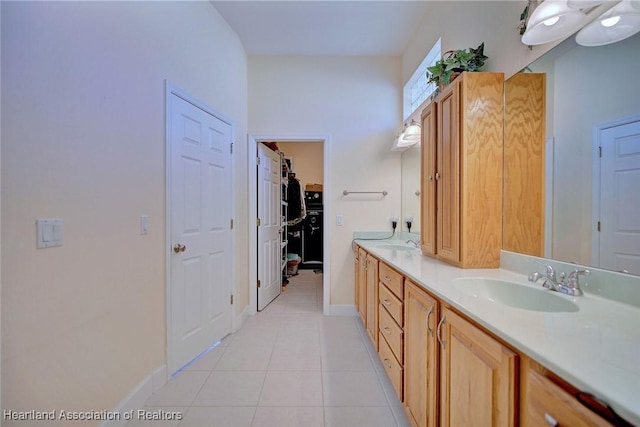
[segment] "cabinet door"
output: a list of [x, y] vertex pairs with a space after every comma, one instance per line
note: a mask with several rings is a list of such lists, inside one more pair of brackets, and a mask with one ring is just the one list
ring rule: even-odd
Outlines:
[[436, 183], [437, 203], [437, 233], [436, 240], [438, 257], [454, 263], [459, 262], [460, 258], [460, 125], [459, 105], [460, 92], [458, 80], [446, 87], [438, 99], [437, 104], [437, 134], [438, 138]]
[[367, 257], [366, 284], [366, 329], [377, 351], [378, 333], [377, 311], [378, 301], [378, 260], [369, 254]]
[[405, 311], [405, 362], [404, 404], [408, 415], [414, 427], [435, 427], [437, 423], [437, 378], [438, 348], [435, 333], [438, 316], [438, 302], [413, 283], [407, 282], [405, 289], [405, 299], [404, 303]]
[[429, 106], [424, 109], [421, 116], [422, 124], [421, 167], [421, 247], [423, 254], [432, 256], [436, 254], [436, 180], [435, 176], [436, 172], [436, 160], [437, 150], [436, 146], [437, 140], [436, 103], [432, 102]]
[[356, 286], [358, 294], [357, 299], [357, 304], [358, 313], [361, 319], [363, 325], [366, 326], [366, 306], [367, 302], [366, 297], [366, 282], [367, 260], [367, 252], [360, 248], [358, 251], [358, 273], [357, 278], [358, 282]]
[[560, 426], [583, 427], [595, 426], [603, 427], [612, 425], [585, 407], [574, 397], [549, 379], [533, 370], [528, 370], [525, 390], [523, 390], [524, 408], [522, 415], [522, 425], [527, 427], [544, 426]]
[[446, 307], [436, 331], [440, 340], [440, 405], [441, 426], [494, 426], [516, 426], [516, 383], [517, 355], [499, 342]]

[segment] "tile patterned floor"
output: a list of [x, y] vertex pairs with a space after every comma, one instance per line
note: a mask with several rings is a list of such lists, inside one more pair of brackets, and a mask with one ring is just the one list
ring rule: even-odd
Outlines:
[[149, 399], [144, 409], [151, 411], [176, 411], [183, 414], [182, 421], [132, 421], [127, 426], [233, 427], [409, 427], [409, 423], [373, 347], [357, 317], [327, 317], [322, 315], [322, 275], [309, 270], [300, 270], [299, 275], [292, 278], [286, 290], [263, 311], [247, 320], [240, 331], [225, 338], [221, 344], [193, 363]]

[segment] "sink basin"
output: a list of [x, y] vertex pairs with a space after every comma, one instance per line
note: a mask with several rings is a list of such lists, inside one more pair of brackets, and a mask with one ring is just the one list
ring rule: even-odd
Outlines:
[[542, 288], [538, 289], [513, 282], [488, 278], [459, 278], [454, 280], [454, 286], [459, 290], [477, 298], [483, 299], [504, 305], [527, 310], [545, 312], [576, 312], [580, 309], [574, 302], [554, 292]]
[[384, 249], [392, 250], [407, 251], [414, 251], [418, 250], [417, 248], [411, 245], [405, 244], [381, 244], [383, 245], [378, 245], [377, 248]]

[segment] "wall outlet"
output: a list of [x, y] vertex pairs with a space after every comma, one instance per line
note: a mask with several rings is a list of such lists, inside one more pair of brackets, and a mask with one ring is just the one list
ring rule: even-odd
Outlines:
[[144, 235], [148, 234], [149, 228], [149, 216], [147, 215], [142, 215], [140, 218], [140, 235]]

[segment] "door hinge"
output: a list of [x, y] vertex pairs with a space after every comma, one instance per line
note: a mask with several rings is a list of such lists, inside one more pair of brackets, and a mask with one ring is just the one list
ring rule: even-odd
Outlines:
[[261, 224], [261, 219], [259, 218], [257, 218], [256, 223], [257, 226], [260, 226]]
[[598, 148], [599, 154], [600, 159], [602, 156], [602, 146], [599, 146]]
[[261, 163], [261, 159], [262, 158], [258, 157], [257, 158], [256, 162], [257, 160], [257, 162], [258, 167]]
[[230, 219], [230, 229], [233, 229], [234, 227], [234, 219]]
[[230, 304], [233, 305], [234, 301], [234, 297], [232, 293], [230, 296]]
[[257, 283], [257, 288], [260, 288], [261, 286], [261, 282], [258, 278]]
[[233, 148], [234, 144], [232, 141], [230, 144], [230, 154], [233, 154]]
[[601, 223], [599, 220], [597, 223], [597, 231], [600, 232], [601, 230]]

